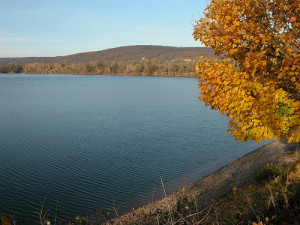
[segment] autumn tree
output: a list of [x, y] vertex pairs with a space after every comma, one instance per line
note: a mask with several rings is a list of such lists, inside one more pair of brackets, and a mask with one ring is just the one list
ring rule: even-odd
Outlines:
[[242, 141], [252, 140], [259, 141], [263, 139], [288, 139], [289, 142], [300, 141], [300, 74], [300, 55], [299, 51], [300, 45], [300, 6], [299, 0], [212, 0], [210, 4], [205, 10], [203, 18], [196, 22], [194, 29], [194, 38], [201, 41], [204, 45], [212, 48], [215, 54], [225, 58], [221, 60], [200, 61], [196, 65], [196, 72], [199, 77], [200, 100], [229, 117], [229, 132]]

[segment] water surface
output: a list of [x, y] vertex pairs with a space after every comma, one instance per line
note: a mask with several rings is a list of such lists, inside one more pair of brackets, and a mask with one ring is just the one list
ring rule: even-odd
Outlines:
[[[61, 218], [69, 219], [80, 213], [85, 214], [101, 207], [111, 207], [114, 201], [121, 211], [131, 209], [133, 202], [154, 191], [160, 189], [160, 176], [167, 185], [177, 183], [176, 187], [185, 184], [182, 180], [190, 174], [202, 174], [197, 172], [217, 162], [221, 164], [238, 157], [260, 146], [251, 142], [241, 144], [226, 132], [228, 119], [198, 101], [198, 81], [193, 78], [98, 76], [1, 74], [0, 80], [0, 213], [14, 214], [21, 224], [31, 224], [37, 217], [36, 212], [40, 210], [41, 201], [46, 197], [46, 208], [55, 207], [57, 199]], [[197, 175], [192, 177], [197, 180]]]

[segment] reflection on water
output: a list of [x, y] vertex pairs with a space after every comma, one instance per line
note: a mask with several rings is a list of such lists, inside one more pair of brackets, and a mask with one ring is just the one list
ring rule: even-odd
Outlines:
[[[165, 183], [174, 189], [202, 175], [200, 171], [217, 161], [221, 163], [242, 155], [260, 146], [251, 142], [243, 144], [235, 141], [235, 138], [226, 133], [228, 119], [198, 102], [197, 80], [190, 78], [170, 78], [109, 76], [37, 75], [0, 75], [0, 198], [1, 202], [0, 211], [7, 214], [14, 214], [21, 224], [29, 224], [38, 217], [36, 213], [41, 207], [41, 201], [47, 196], [47, 207], [55, 207], [57, 199], [60, 216], [68, 219], [79, 213], [84, 214], [101, 207], [111, 207], [114, 199], [122, 212], [132, 208], [132, 202], [142, 198], [141, 203], [151, 200], [146, 196], [161, 188], [160, 175]], [[189, 174], [192, 179], [183, 179]]]

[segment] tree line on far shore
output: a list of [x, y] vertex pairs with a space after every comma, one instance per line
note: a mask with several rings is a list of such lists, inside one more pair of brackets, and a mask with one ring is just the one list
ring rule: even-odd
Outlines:
[[109, 61], [103, 62], [97, 61], [86, 63], [69, 63], [66, 61], [58, 63], [49, 63], [39, 62], [23, 64], [8, 64], [0, 65], [0, 73], [17, 73], [40, 74], [68, 74], [91, 75], [120, 75], [161, 76], [177, 76], [194, 77], [195, 75], [194, 60], [190, 59], [184, 59], [180, 58], [171, 60], [165, 60], [149, 59], [145, 58], [145, 59], [126, 61]]

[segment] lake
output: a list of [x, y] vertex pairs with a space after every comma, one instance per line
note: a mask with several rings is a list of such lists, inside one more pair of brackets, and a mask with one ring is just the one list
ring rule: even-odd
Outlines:
[[198, 80], [193, 78], [148, 77], [108, 76], [44, 75], [0, 74], [0, 213], [14, 215], [20, 224], [31, 224], [39, 218], [37, 213], [41, 208], [41, 202], [46, 198], [44, 208], [53, 211], [56, 207], [60, 213], [59, 218], [71, 219], [77, 215], [91, 213], [103, 207], [112, 208], [113, 204], [123, 213], [141, 204], [156, 199], [161, 188], [161, 176], [169, 193], [184, 185], [264, 144], [257, 144], [253, 142], [241, 143], [226, 132], [228, 124], [228, 118], [211, 109], [198, 100]]

